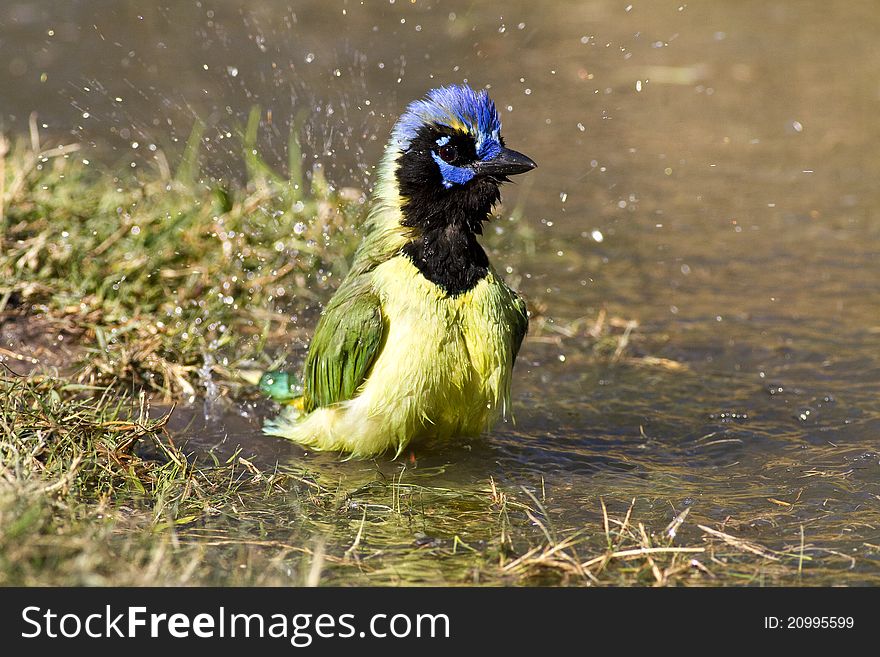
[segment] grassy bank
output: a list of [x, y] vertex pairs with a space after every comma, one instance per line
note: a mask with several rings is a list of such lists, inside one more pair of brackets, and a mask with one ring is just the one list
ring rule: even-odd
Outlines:
[[165, 166], [120, 177], [95, 172], [74, 146], [39, 150], [39, 144], [4, 146], [0, 177], [5, 179], [0, 237], [0, 311], [33, 315], [80, 347], [65, 371], [82, 384], [129, 383], [173, 399], [193, 395], [193, 384], [213, 373], [224, 383], [234, 379], [229, 374], [240, 362], [262, 357], [264, 343], [275, 332], [283, 332], [287, 321], [285, 310], [301, 311], [305, 301], [314, 301], [344, 268], [365, 198], [358, 190], [330, 188], [317, 169], [307, 182], [297, 169], [291, 178], [281, 179], [252, 152], [256, 133], [248, 130], [244, 140], [250, 183], [237, 190], [196, 180], [199, 134], [197, 129], [175, 174]]
[[[489, 480], [464, 490], [432, 486], [430, 472], [387, 461], [366, 466], [347, 479], [313, 466], [260, 467], [244, 454], [192, 453], [167, 430], [167, 415], [149, 409], [156, 402], [185, 404], [212, 385], [229, 398], [248, 394], [237, 372], [271, 367], [296, 327], [288, 320], [328, 294], [343, 271], [364, 209], [364, 195], [356, 190], [332, 188], [317, 172], [305, 179], [294, 140], [289, 177], [279, 177], [254, 154], [257, 121], [253, 118], [241, 137], [250, 182], [235, 188], [198, 181], [199, 130], [195, 131], [181, 165], [173, 173], [160, 157], [156, 166], [122, 178], [95, 170], [74, 146], [42, 148], [35, 133], [29, 143], [0, 142], [0, 327], [5, 337], [0, 352], [0, 585], [69, 584], [689, 584], [796, 582], [809, 555], [803, 544], [776, 551], [690, 520], [686, 511], [656, 527], [643, 501], [590, 499], [595, 521], [586, 527], [556, 526], [543, 494]], [[632, 339], [635, 323], [606, 320], [604, 314], [586, 332], [598, 357], [619, 359]], [[675, 369], [677, 364], [655, 358], [647, 364]], [[535, 316], [536, 334], [544, 324]]]

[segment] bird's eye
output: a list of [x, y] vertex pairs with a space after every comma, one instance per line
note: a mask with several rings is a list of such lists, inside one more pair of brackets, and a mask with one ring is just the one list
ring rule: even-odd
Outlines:
[[438, 150], [438, 154], [443, 161], [450, 163], [455, 160], [458, 154], [457, 148], [451, 144], [446, 144], [441, 146]]

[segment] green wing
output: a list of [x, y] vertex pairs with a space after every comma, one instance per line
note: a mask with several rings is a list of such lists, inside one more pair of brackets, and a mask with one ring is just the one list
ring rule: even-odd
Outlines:
[[523, 340], [528, 330], [529, 319], [528, 318], [527, 306], [525, 300], [514, 291], [514, 310], [515, 308], [513, 331], [513, 361], [515, 362], [518, 353]]
[[317, 326], [304, 367], [304, 408], [306, 412], [352, 398], [369, 373], [371, 367], [381, 349], [384, 335], [383, 320], [379, 298], [371, 291], [368, 285], [356, 283], [341, 287], [326, 308]]

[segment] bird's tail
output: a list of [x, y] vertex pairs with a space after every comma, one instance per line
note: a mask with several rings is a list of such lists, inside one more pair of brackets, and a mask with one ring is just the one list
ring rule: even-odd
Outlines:
[[269, 371], [262, 374], [259, 380], [258, 385], [260, 391], [278, 403], [297, 407], [301, 412], [303, 403], [302, 399], [303, 387], [299, 381], [291, 374], [281, 371]]
[[283, 437], [290, 439], [296, 432], [296, 428], [303, 416], [301, 397], [296, 399], [299, 403], [294, 403], [284, 406], [277, 417], [266, 419], [263, 424], [263, 433], [267, 435]]
[[292, 375], [282, 371], [267, 371], [260, 376], [257, 384], [261, 392], [283, 406], [278, 416], [264, 421], [263, 430], [265, 434], [290, 438], [296, 432], [295, 428], [304, 415], [303, 385]]

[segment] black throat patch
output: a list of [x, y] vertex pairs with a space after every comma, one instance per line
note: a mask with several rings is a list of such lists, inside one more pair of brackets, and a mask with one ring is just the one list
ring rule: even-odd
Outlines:
[[450, 225], [444, 228], [437, 228], [424, 233], [407, 244], [402, 251], [413, 263], [426, 279], [439, 286], [451, 296], [457, 296], [475, 287], [488, 273], [488, 258], [473, 233], [455, 225]]
[[456, 296], [473, 288], [488, 272], [489, 259], [475, 237], [482, 232], [482, 223], [488, 220], [492, 207], [500, 198], [499, 181], [490, 177], [476, 177], [464, 184], [455, 184], [448, 188], [444, 186], [442, 174], [431, 153], [437, 148], [437, 141], [444, 133], [432, 126], [424, 126], [399, 158], [396, 174], [400, 194], [403, 199], [401, 225], [412, 229], [412, 240], [401, 250], [428, 280], [439, 286], [449, 295]]

